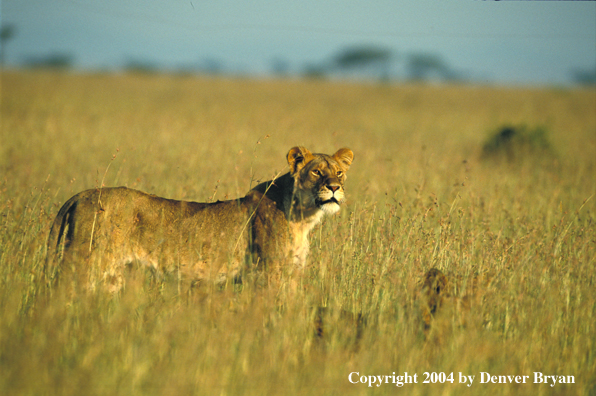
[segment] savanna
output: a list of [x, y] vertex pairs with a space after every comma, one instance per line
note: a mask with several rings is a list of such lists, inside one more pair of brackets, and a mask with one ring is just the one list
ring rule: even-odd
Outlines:
[[[582, 395], [596, 392], [596, 293], [595, 289], [596, 91], [586, 88], [514, 88], [462, 85], [362, 84], [313, 80], [295, 81], [143, 74], [74, 74], [58, 71], [3, 71], [1, 75], [0, 186], [0, 393], [8, 395], [156, 395], [369, 394], [367, 384], [349, 382], [351, 372], [388, 376], [427, 372], [454, 373], [457, 383], [405, 384], [407, 394]], [[211, 202], [244, 196], [251, 188], [287, 170], [286, 153], [293, 146], [306, 146], [314, 152], [330, 153], [347, 146], [357, 155], [346, 182], [346, 201], [336, 215], [328, 216], [310, 233], [310, 252], [302, 273], [261, 273], [252, 281], [187, 287], [176, 274], [164, 275], [140, 268], [129, 271], [125, 287], [115, 294], [81, 288], [74, 278], [49, 284], [43, 276], [49, 229], [61, 205], [77, 192], [101, 186], [124, 186], [171, 199]], [[457, 384], [458, 373], [466, 375], [524, 376], [539, 372], [549, 376], [574, 376], [575, 384]], [[449, 280], [449, 291], [430, 320], [423, 319], [424, 276], [430, 268], [438, 268]], [[531, 139], [512, 139], [505, 154], [485, 152], [492, 136], [509, 136], [509, 125], [516, 131], [542, 131], [540, 145]], [[395, 394], [394, 384], [375, 388], [374, 394]]]

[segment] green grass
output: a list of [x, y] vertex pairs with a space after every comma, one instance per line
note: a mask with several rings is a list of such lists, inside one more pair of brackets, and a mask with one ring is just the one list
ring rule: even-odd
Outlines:
[[[396, 394], [586, 395], [596, 392], [596, 245], [596, 92], [592, 90], [517, 89], [464, 86], [364, 85], [311, 81], [281, 81], [139, 75], [77, 75], [58, 72], [3, 72], [1, 76], [0, 187], [0, 395], [131, 395]], [[246, 284], [217, 290], [214, 286], [185, 291], [174, 280], [137, 270], [119, 296], [77, 291], [63, 284], [47, 288], [40, 277], [49, 227], [58, 209], [72, 194], [101, 184], [127, 186], [171, 198], [203, 201], [241, 196], [258, 180], [267, 180], [284, 168], [286, 151], [297, 144], [325, 154], [346, 146], [356, 153], [347, 181], [347, 202], [338, 216], [327, 218], [311, 234], [311, 256], [296, 290], [285, 274], [264, 286]], [[456, 294], [466, 294], [476, 276], [489, 279], [474, 296], [463, 328], [455, 319], [435, 328], [425, 337], [420, 324], [416, 298], [424, 272], [435, 265], [459, 286]], [[495, 162], [482, 159], [482, 148], [489, 133], [504, 125], [541, 125], [557, 155], [539, 161]], [[390, 383], [374, 389], [347, 381], [350, 372], [366, 375], [418, 374], [418, 382], [396, 390]], [[480, 384], [480, 371], [496, 375], [530, 375], [527, 385]], [[575, 385], [532, 384], [533, 372], [575, 376]], [[454, 372], [455, 384], [422, 384], [424, 372]], [[323, 341], [313, 336], [316, 307], [328, 307]], [[339, 312], [361, 313], [367, 320], [360, 340], [355, 343], [355, 323], [342, 317]], [[471, 388], [458, 383], [458, 373], [477, 376]]]

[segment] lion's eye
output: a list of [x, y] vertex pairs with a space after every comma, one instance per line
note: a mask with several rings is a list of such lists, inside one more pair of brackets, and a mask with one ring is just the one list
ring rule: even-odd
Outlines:
[[341, 177], [343, 173], [341, 170], [339, 171], [337, 171], [337, 176], [340, 176]]
[[321, 172], [318, 170], [314, 170], [313, 169], [312, 174], [315, 176], [319, 177], [321, 176]]

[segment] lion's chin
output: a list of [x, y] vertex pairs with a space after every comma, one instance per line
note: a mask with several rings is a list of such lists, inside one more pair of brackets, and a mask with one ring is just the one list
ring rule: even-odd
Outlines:
[[324, 212], [327, 214], [331, 215], [336, 213], [340, 210], [340, 206], [338, 202], [334, 199], [333, 199], [326, 201], [319, 204], [319, 208]]

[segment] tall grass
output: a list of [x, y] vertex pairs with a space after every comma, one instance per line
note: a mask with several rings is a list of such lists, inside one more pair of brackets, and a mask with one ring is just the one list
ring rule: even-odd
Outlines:
[[[592, 90], [490, 88], [465, 86], [362, 85], [312, 81], [285, 81], [138, 75], [80, 75], [38, 71], [2, 73], [0, 148], [0, 393], [9, 395], [354, 394], [560, 394], [582, 395], [596, 392], [596, 295], [595, 286], [596, 92]], [[132, 273], [120, 295], [82, 292], [64, 285], [47, 287], [41, 275], [49, 226], [60, 205], [76, 192], [102, 184], [127, 186], [171, 198], [204, 201], [242, 196], [257, 179], [266, 181], [284, 168], [287, 149], [299, 144], [317, 152], [332, 153], [344, 145], [356, 154], [347, 182], [347, 202], [338, 216], [328, 218], [311, 234], [311, 255], [296, 288], [290, 274], [271, 279], [267, 285], [250, 282], [221, 289], [211, 286], [189, 290], [181, 289], [175, 280], [139, 270]], [[420, 324], [417, 295], [424, 272], [433, 266], [442, 269], [456, 286], [455, 295], [473, 295], [463, 327], [455, 317], [438, 324], [425, 335]], [[495, 128], [506, 125], [539, 125], [545, 128], [558, 155], [538, 161], [526, 157], [514, 163], [484, 161], [481, 149]], [[350, 372], [366, 375], [418, 374], [418, 382], [398, 391], [391, 383], [374, 389], [348, 382]], [[496, 375], [530, 375], [528, 384], [480, 384], [480, 371]], [[532, 384], [535, 370], [548, 375], [574, 375], [576, 384]], [[422, 384], [424, 371], [455, 373], [455, 384]], [[326, 307], [324, 338], [315, 337], [316, 307]], [[365, 324], [360, 335], [348, 314], [362, 314]], [[458, 383], [458, 373], [477, 376], [471, 388]]]

